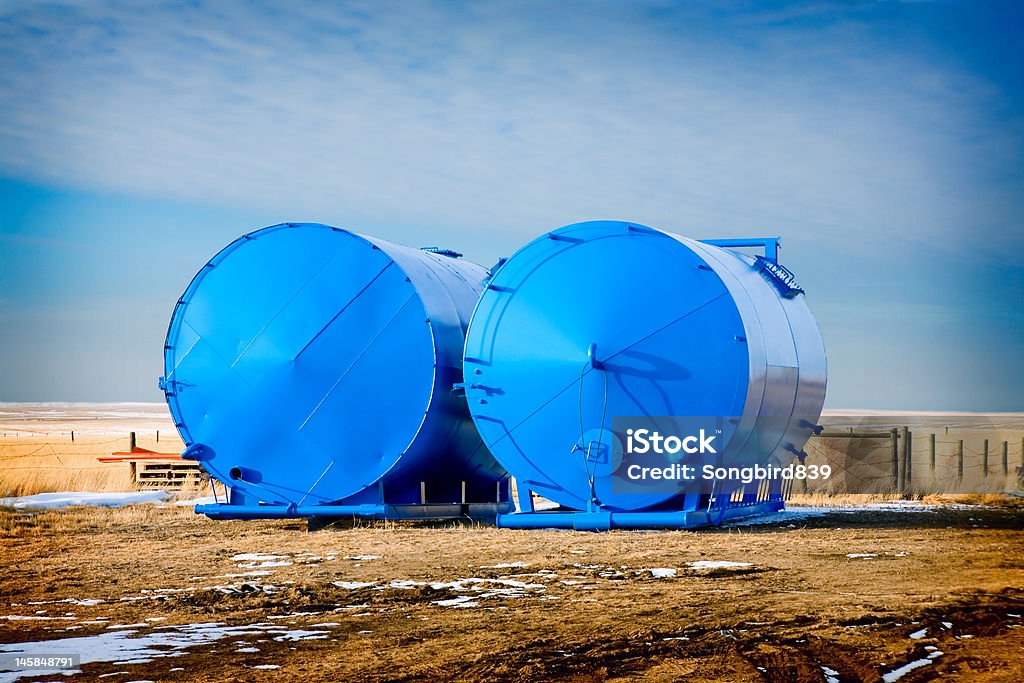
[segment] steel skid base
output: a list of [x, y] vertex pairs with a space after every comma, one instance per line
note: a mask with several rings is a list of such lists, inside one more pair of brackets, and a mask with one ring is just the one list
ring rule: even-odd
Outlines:
[[635, 512], [624, 512], [600, 510], [595, 512], [574, 511], [526, 512], [503, 514], [497, 516], [496, 525], [501, 528], [532, 529], [552, 528], [585, 531], [603, 531], [615, 529], [680, 529], [715, 526], [724, 522], [745, 517], [775, 513], [785, 508], [782, 499], [752, 504], [742, 504], [714, 510]]
[[560, 509], [536, 512], [533, 505], [533, 493], [528, 490], [518, 491], [519, 511], [497, 514], [496, 526], [503, 528], [526, 529], [569, 529], [581, 531], [604, 531], [616, 529], [686, 529], [720, 525], [725, 522], [747, 517], [777, 513], [785, 508], [785, 498], [780, 487], [754, 485], [727, 495], [695, 494], [681, 495], [678, 508], [640, 511], [613, 511], [597, 506], [588, 511]]
[[515, 510], [508, 478], [498, 482], [492, 490], [490, 502], [481, 502], [478, 497], [475, 502], [409, 502], [409, 492], [391, 497], [384, 494], [383, 487], [370, 488], [361, 494], [334, 504], [267, 504], [255, 500], [236, 489], [230, 489], [227, 501], [195, 505], [195, 512], [217, 520], [293, 519], [328, 520], [350, 518], [381, 520], [417, 520], [472, 519], [491, 522], [498, 516]]
[[274, 505], [235, 505], [228, 503], [195, 505], [195, 512], [217, 520], [294, 519], [338, 519], [350, 517], [379, 520], [436, 520], [469, 518], [489, 521], [512, 508], [508, 503], [397, 505], [374, 504], [354, 505], [320, 505], [298, 506]]

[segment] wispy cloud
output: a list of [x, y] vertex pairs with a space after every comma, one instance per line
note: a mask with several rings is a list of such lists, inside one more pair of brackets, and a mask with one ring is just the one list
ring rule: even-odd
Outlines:
[[[316, 219], [412, 244], [443, 242], [486, 264], [544, 230], [591, 217], [629, 218], [699, 237], [778, 232], [823, 325], [841, 402], [870, 404], [881, 378], [900, 375], [917, 349], [927, 348], [895, 407], [913, 407], [914, 397], [953, 395], [964, 386], [937, 373], [965, 354], [963, 332], [984, 317], [984, 336], [998, 341], [984, 375], [1017, 387], [1024, 318], [1020, 312], [1021, 271], [1006, 268], [1006, 255], [1024, 251], [1024, 104], [1020, 50], [1012, 35], [1022, 12], [1011, 3], [907, 3], [444, 2], [133, 2], [7, 2], [0, 10], [0, 175], [70, 188], [252, 211], [266, 221]], [[120, 246], [118, 255], [67, 266], [41, 241], [14, 243], [0, 286], [40, 271], [69, 290], [97, 295], [147, 286], [171, 303], [174, 277], [151, 283], [148, 262], [118, 276], [136, 252], [178, 270], [233, 234], [201, 239], [185, 229], [194, 219], [140, 225], [126, 219], [95, 238], [111, 240], [121, 231], [160, 233], [161, 237]], [[43, 298], [31, 282], [16, 290], [28, 310]], [[46, 286], [46, 305], [61, 306], [58, 283]], [[1003, 387], [996, 403], [1020, 403]], [[10, 338], [31, 353], [36, 342]]]
[[[637, 4], [344, 3], [292, 3], [286, 7], [221, 2], [184, 7], [177, 3], [142, 8], [136, 3], [26, 4], [9, 11], [0, 34], [0, 169], [14, 175], [109, 189], [230, 203], [251, 202], [313, 214], [350, 215], [353, 221], [442, 224], [532, 233], [576, 216], [621, 215], [705, 231], [720, 226], [813, 225], [818, 239], [843, 238], [854, 225], [869, 242], [899, 229], [941, 240], [955, 239], [977, 177], [1019, 150], [1019, 139], [999, 130], [979, 135], [987, 104], [999, 94], [977, 75], [895, 51], [856, 15], [845, 20], [831, 5], [800, 7], [785, 14], [743, 11], [716, 17], [712, 11]], [[998, 200], [985, 209], [993, 226], [1001, 225]], [[817, 22], [812, 31], [793, 20]]]

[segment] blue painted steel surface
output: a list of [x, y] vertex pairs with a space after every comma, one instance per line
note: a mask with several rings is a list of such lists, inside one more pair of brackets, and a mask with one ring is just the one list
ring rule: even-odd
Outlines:
[[442, 254], [413, 249], [320, 224], [282, 224], [244, 235], [220, 252], [196, 276], [174, 309], [167, 337], [163, 389], [188, 455], [199, 460], [212, 475], [232, 488], [231, 502], [237, 507], [271, 503], [293, 511], [333, 503], [342, 511], [389, 504], [494, 502], [507, 476], [481, 444], [461, 397], [451, 393], [452, 384], [461, 381], [461, 354], [466, 326], [487, 272], [480, 267]]
[[526, 529], [565, 528], [581, 531], [605, 531], [613, 529], [652, 529], [663, 528], [674, 529], [718, 525], [724, 522], [751, 516], [776, 512], [785, 506], [779, 497], [754, 504], [725, 506], [721, 508], [705, 509], [620, 512], [605, 510], [590, 512], [553, 512], [500, 514], [496, 520], [499, 527]]
[[[789, 461], [805, 442], [824, 402], [826, 361], [820, 334], [802, 296], [786, 295], [755, 266], [756, 260], [740, 253], [632, 223], [597, 221], [567, 226], [540, 237], [518, 251], [495, 271], [475, 310], [468, 331], [464, 365], [470, 411], [486, 445], [515, 478], [528, 510], [527, 488], [570, 509], [606, 512], [673, 510], [695, 511], [711, 499], [670, 493], [623, 494], [612, 491], [611, 474], [617, 464], [611, 456], [588, 461], [585, 454], [591, 443], [603, 444], [611, 454], [611, 422], [614, 415], [742, 416], [729, 445], [736, 453], [757, 453], [756, 461]], [[537, 513], [538, 522], [529, 522], [520, 515], [501, 515], [498, 523], [511, 526], [558, 526], [547, 513]], [[778, 508], [778, 499], [760, 505], [759, 512]], [[649, 517], [636, 517], [628, 523], [657, 522]], [[591, 498], [591, 474], [598, 504]]]

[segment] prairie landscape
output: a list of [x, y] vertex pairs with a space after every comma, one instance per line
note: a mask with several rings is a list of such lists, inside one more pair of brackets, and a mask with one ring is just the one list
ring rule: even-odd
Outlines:
[[[71, 507], [50, 510], [8, 506], [0, 509], [0, 654], [79, 655], [78, 672], [0, 669], [0, 681], [164, 681], [505, 680], [624, 681], [628, 680], [827, 681], [1020, 680], [1024, 673], [1024, 501], [1011, 495], [827, 496], [795, 496], [786, 512], [708, 530], [598, 533], [507, 530], [469, 521], [417, 523], [347, 521], [311, 532], [302, 521], [210, 521], [173, 500], [117, 508]], [[157, 410], [120, 406], [120, 416], [75, 421], [67, 416], [78, 408], [32, 408], [16, 416], [8, 405], [0, 427], [5, 457], [20, 455], [14, 440], [53, 444], [55, 453], [4, 459], [1, 473], [6, 497], [85, 486], [125, 490], [124, 465], [96, 466], [95, 455], [126, 449], [128, 432], [136, 431], [139, 446], [171, 452], [181, 444]], [[11, 470], [8, 463], [49, 467], [58, 456], [70, 480], [60, 489], [59, 474], [26, 479], [30, 470]]]

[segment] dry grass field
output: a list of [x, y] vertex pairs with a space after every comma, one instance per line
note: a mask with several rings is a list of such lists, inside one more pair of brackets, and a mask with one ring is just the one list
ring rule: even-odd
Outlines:
[[[0, 512], [0, 538], [5, 560], [0, 571], [0, 644], [31, 643], [32, 653], [75, 652], [92, 658], [72, 680], [232, 681], [443, 680], [573, 681], [680, 680], [767, 681], [877, 681], [914, 663], [902, 680], [1018, 681], [1024, 674], [1024, 510], [1004, 507], [950, 506], [912, 511], [864, 510], [704, 531], [594, 533], [502, 530], [484, 526], [377, 523], [305, 532], [301, 522], [213, 522], [176, 506], [145, 505], [113, 510], [84, 508], [34, 513]], [[25, 681], [53, 680], [53, 674], [20, 678]]]
[[121, 463], [99, 463], [97, 457], [129, 449], [129, 433], [135, 432], [137, 446], [160, 452], [178, 453], [184, 448], [164, 405], [156, 404], [0, 404], [0, 498], [54, 491], [123, 491], [132, 489], [128, 465]]
[[[1020, 681], [1024, 674], [1024, 500], [993, 494], [951, 497], [920, 494], [917, 503], [899, 502], [896, 496], [796, 496], [790, 512], [752, 523], [698, 531], [592, 533], [506, 530], [473, 523], [342, 523], [310, 533], [301, 521], [213, 522], [171, 502], [113, 509], [86, 507], [41, 511], [0, 508], [0, 659], [5, 653], [81, 654], [80, 673], [6, 671], [0, 665], [0, 682], [17, 681], [455, 681], [922, 681], [927, 680]], [[38, 417], [0, 420], [2, 455], [0, 479], [4, 496], [50, 490], [125, 488], [125, 466], [95, 464], [96, 455], [127, 448], [127, 431], [137, 431], [139, 446], [170, 451], [181, 446], [165, 423], [134, 416], [77, 429], [74, 445], [54, 436], [72, 426], [62, 416]], [[15, 449], [60, 443], [53, 453], [22, 455]]]

